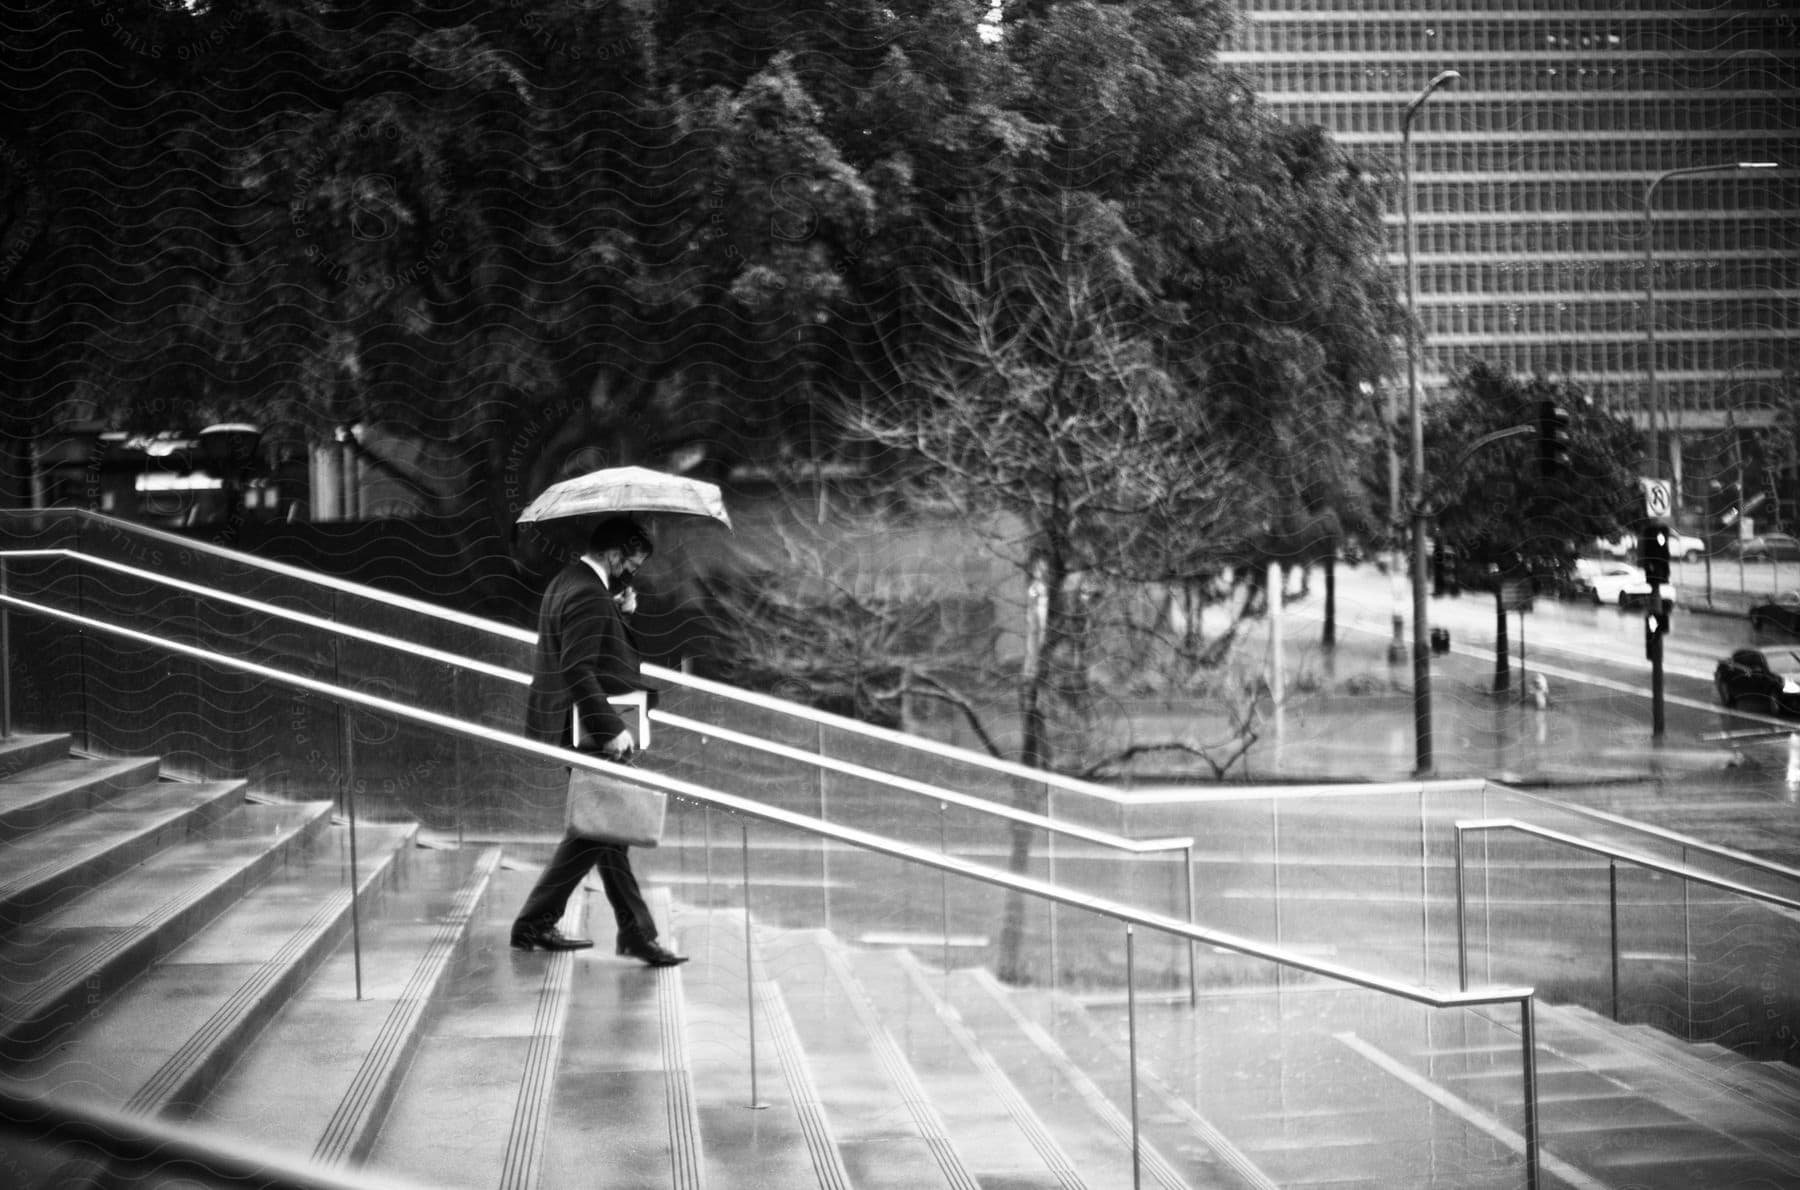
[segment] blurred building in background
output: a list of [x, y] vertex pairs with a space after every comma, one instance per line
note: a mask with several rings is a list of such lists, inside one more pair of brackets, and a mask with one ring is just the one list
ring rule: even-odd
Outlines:
[[[1418, 312], [1426, 337], [1420, 365], [1427, 394], [1468, 358], [1578, 382], [1600, 404], [1646, 425], [1651, 334], [1646, 326], [1646, 271], [1654, 277], [1654, 365], [1674, 475], [1688, 510], [1698, 512], [1718, 478], [1730, 479], [1742, 432], [1778, 424], [1800, 393], [1800, 6], [1759, 0], [1508, 0], [1238, 0], [1242, 17], [1225, 60], [1246, 74], [1281, 119], [1324, 125], [1357, 154], [1390, 162], [1399, 178], [1402, 110], [1441, 69], [1462, 75], [1421, 107], [1412, 125]], [[1390, 255], [1402, 284], [1404, 224], [1398, 192], [1390, 206]], [[1654, 219], [1647, 264], [1644, 230], [1647, 192]], [[1739, 169], [1739, 162], [1779, 162], [1780, 169]], [[1703, 166], [1721, 169], [1664, 178], [1665, 172]]]

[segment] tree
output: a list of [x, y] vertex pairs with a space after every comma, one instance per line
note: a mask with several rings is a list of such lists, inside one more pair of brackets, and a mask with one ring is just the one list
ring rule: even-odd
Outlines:
[[[128, 0], [37, 12], [6, 39], [0, 86], [22, 121], [6, 158], [5, 386], [37, 402], [17, 415], [18, 441], [73, 421], [162, 428], [240, 418], [314, 442], [351, 421], [426, 440], [448, 461], [435, 478], [449, 503], [487, 502], [496, 527], [571, 461], [673, 461], [713, 470], [790, 445], [832, 387], [848, 268], [883, 274], [882, 245], [917, 240], [902, 228], [918, 205], [901, 137], [931, 135], [880, 111], [894, 95], [935, 92], [914, 61], [955, 63], [958, 37], [975, 44], [973, 15], [959, 22], [883, 6], [772, 5], [684, 31], [678, 9], [535, 0], [477, 11], [407, 0], [346, 8], [285, 0], [219, 0], [187, 6]], [[736, 33], [766, 19], [777, 34], [749, 55]], [[721, 44], [740, 50], [732, 70], [707, 67]]]
[[[1505, 611], [1501, 599], [1501, 582], [1554, 583], [1568, 579], [1581, 544], [1636, 523], [1643, 499], [1636, 482], [1642, 435], [1625, 419], [1595, 408], [1578, 386], [1565, 381], [1513, 375], [1477, 362], [1456, 377], [1445, 395], [1426, 406], [1424, 429], [1430, 504], [1440, 547], [1451, 546], [1462, 569], [1476, 581], [1493, 587], [1496, 601], [1496, 691], [1510, 684]], [[1534, 440], [1530, 432], [1475, 448], [1479, 439], [1510, 428], [1533, 426], [1537, 404], [1550, 401], [1569, 412], [1569, 465], [1546, 477], [1534, 466]]]

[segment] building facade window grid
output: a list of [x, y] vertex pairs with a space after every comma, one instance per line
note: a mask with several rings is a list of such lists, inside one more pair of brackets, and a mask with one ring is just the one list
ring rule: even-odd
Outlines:
[[[1402, 108], [1437, 70], [1454, 67], [1464, 77], [1420, 111], [1413, 125], [1419, 314], [1426, 333], [1423, 376], [1429, 390], [1468, 358], [1578, 380], [1599, 400], [1640, 416], [1646, 364], [1643, 215], [1644, 188], [1664, 170], [1739, 160], [1774, 160], [1791, 167], [1775, 174], [1719, 173], [1668, 179], [1656, 190], [1653, 245], [1658, 386], [1675, 407], [1719, 420], [1727, 409], [1765, 410], [1793, 386], [1800, 293], [1800, 7], [1743, 1], [1619, 5], [1608, 0], [1482, 0], [1392, 0], [1372, 12], [1354, 0], [1240, 0], [1242, 19], [1227, 54], [1281, 119], [1324, 125], [1354, 152], [1397, 171]], [[1397, 276], [1404, 254], [1398, 200], [1390, 203], [1389, 254]]]

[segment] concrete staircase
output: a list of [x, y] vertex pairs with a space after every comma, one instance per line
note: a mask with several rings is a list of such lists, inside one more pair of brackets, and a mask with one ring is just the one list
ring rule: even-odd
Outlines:
[[[1445, 1014], [1309, 981], [1243, 980], [1200, 995], [1140, 990], [1130, 1014], [1120, 994], [1003, 986], [983, 967], [943, 968], [945, 950], [859, 944], [776, 902], [746, 916], [734, 885], [653, 889], [656, 913], [689, 965], [656, 971], [597, 949], [552, 955], [511, 951], [506, 927], [535, 874], [533, 849], [438, 845], [408, 824], [358, 824], [355, 850], [360, 897], [351, 912], [349, 830], [327, 803], [261, 804], [241, 784], [164, 781], [155, 760], [72, 757], [66, 737], [43, 736], [0, 743], [0, 1067], [9, 1093], [167, 1123], [240, 1153], [263, 1153], [312, 1184], [453, 1186], [1046, 1190], [1523, 1186], [1516, 1020], [1473, 1013]], [[1790, 1071], [1571, 1010], [1539, 1008], [1545, 1184], [1582, 1187], [1800, 1186], [1800, 1080]], [[242, 1185], [188, 1169], [140, 1175], [93, 1147], [51, 1143], [0, 1130], [0, 1183], [21, 1187]], [[609, 941], [607, 905], [597, 890], [573, 901], [565, 927]]]

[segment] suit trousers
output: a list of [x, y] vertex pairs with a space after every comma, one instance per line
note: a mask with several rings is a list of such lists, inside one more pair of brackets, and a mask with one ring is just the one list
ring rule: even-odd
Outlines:
[[515, 919], [515, 926], [538, 928], [553, 927], [562, 917], [569, 898], [591, 869], [598, 869], [604, 891], [615, 915], [620, 946], [648, 942], [657, 938], [657, 927], [632, 871], [627, 846], [568, 834], [562, 839]]

